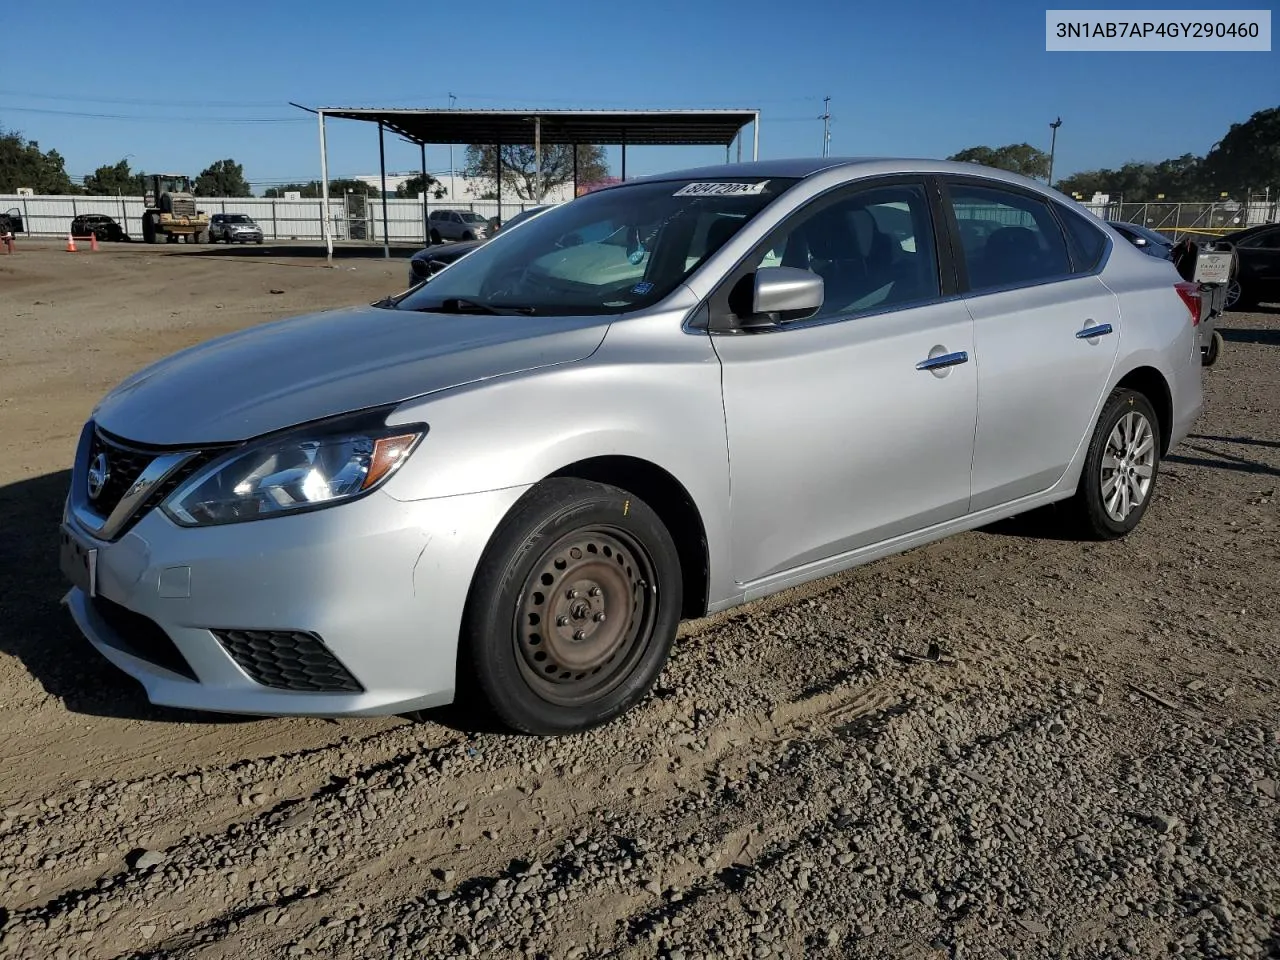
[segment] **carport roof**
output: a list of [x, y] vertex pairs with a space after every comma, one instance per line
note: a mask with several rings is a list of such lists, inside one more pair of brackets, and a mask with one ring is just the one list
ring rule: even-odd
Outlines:
[[329, 117], [380, 123], [417, 144], [533, 144], [535, 116], [541, 120], [541, 141], [546, 144], [702, 145], [730, 145], [741, 128], [757, 119], [757, 110], [664, 110], [642, 111], [572, 110], [508, 110], [403, 109], [327, 107], [317, 111]]

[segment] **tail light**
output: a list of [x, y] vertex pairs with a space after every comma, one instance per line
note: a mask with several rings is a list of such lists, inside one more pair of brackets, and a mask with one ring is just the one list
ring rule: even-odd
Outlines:
[[1201, 293], [1199, 284], [1189, 281], [1181, 281], [1174, 284], [1176, 291], [1190, 312], [1192, 325], [1197, 327], [1201, 318]]

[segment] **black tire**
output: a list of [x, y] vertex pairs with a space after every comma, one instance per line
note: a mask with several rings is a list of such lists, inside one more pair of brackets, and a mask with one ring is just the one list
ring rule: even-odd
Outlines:
[[1224, 341], [1224, 339], [1219, 331], [1215, 330], [1211, 336], [1210, 346], [1202, 352], [1202, 365], [1207, 367], [1213, 365], [1219, 358]]
[[[1144, 395], [1132, 389], [1118, 388], [1110, 396], [1102, 411], [1089, 446], [1078, 487], [1069, 509], [1080, 532], [1093, 539], [1108, 540], [1124, 537], [1136, 527], [1144, 515], [1155, 493], [1161, 454], [1161, 426], [1153, 407]], [[1121, 422], [1133, 413], [1145, 419], [1151, 442], [1149, 464], [1139, 463], [1120, 457], [1116, 466], [1108, 467], [1111, 471], [1133, 469], [1137, 482], [1141, 483], [1140, 467], [1147, 467], [1150, 473], [1149, 482], [1141, 500], [1121, 518], [1114, 517], [1107, 509], [1103, 470], [1113, 432]]]
[[154, 220], [150, 215], [143, 218], [143, 238], [146, 243], [153, 244], [159, 241]]
[[463, 234], [462, 241], [473, 241], [475, 238], [475, 234], [471, 231], [467, 231]]
[[639, 498], [617, 487], [575, 479], [553, 478], [538, 484], [517, 505], [497, 529], [477, 568], [464, 616], [459, 663], [460, 701], [476, 693], [508, 728], [531, 734], [560, 735], [589, 729], [619, 717], [647, 695], [666, 662], [680, 620], [682, 579], [676, 543], [655, 512]]
[[437, 230], [433, 229], [430, 232], [430, 245], [437, 245], [441, 243], [441, 237]]

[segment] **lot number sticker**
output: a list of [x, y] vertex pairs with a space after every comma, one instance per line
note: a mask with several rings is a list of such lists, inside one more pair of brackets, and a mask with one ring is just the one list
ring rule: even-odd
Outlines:
[[688, 184], [676, 191], [672, 196], [745, 196], [762, 194], [769, 180], [756, 183], [710, 182], [697, 182]]

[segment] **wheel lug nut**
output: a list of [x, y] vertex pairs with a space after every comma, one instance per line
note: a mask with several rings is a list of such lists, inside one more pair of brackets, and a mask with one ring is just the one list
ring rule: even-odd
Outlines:
[[562, 615], [557, 618], [557, 625], [561, 627], [567, 626], [569, 623], [569, 617]]
[[585, 640], [586, 636], [585, 632], [581, 630], [574, 633], [574, 640], [579, 641]]
[[601, 588], [600, 589], [598, 586], [590, 588], [589, 595], [593, 597], [597, 597], [601, 596], [602, 592]]
[[578, 599], [581, 595], [579, 591], [575, 589], [571, 589], [567, 591], [567, 598], [572, 600], [573, 599]]
[[603, 612], [599, 612], [594, 615], [594, 621], [598, 623], [606, 621], [606, 614]]

